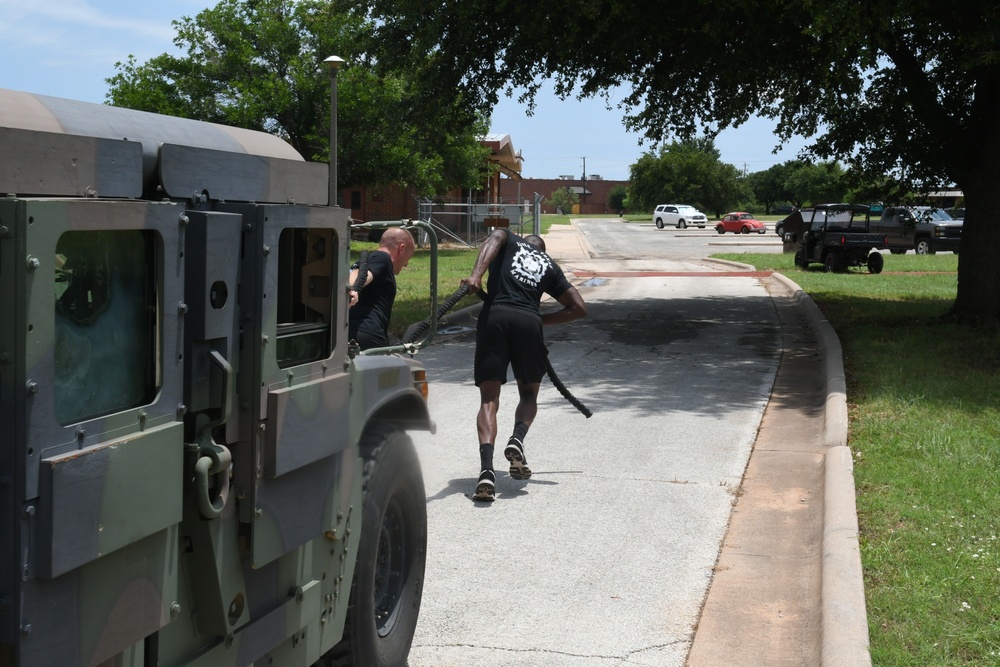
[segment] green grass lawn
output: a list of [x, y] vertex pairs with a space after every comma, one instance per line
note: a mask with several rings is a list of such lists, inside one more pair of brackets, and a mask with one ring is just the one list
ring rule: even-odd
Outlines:
[[787, 254], [720, 255], [719, 257], [782, 272], [808, 292], [832, 324], [842, 343], [848, 383], [849, 445], [855, 457], [855, 476], [872, 658], [874, 665], [1000, 665], [1000, 407], [1000, 347], [997, 335], [946, 323], [941, 318], [956, 297], [957, 256], [886, 256], [885, 272], [874, 276], [860, 270], [841, 275], [796, 268]]

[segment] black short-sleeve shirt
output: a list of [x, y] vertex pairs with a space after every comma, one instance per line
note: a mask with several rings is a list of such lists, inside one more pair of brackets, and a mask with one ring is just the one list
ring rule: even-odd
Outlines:
[[360, 290], [358, 302], [350, 308], [349, 321], [349, 337], [357, 340], [359, 330], [381, 344], [387, 344], [387, 333], [397, 289], [393, 265], [388, 254], [381, 251], [369, 252], [367, 263], [367, 269], [372, 278], [372, 282]]
[[543, 294], [548, 294], [557, 300], [571, 286], [559, 266], [546, 254], [517, 235], [507, 231], [507, 241], [489, 266], [486, 290], [489, 294], [492, 307], [502, 306], [517, 309], [539, 315], [539, 303]]

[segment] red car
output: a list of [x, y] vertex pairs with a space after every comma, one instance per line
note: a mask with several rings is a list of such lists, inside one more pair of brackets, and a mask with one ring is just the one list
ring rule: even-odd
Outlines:
[[751, 213], [743, 212], [732, 212], [725, 215], [716, 226], [716, 230], [719, 235], [728, 232], [747, 234], [753, 232], [761, 234], [767, 233], [764, 223], [755, 219]]

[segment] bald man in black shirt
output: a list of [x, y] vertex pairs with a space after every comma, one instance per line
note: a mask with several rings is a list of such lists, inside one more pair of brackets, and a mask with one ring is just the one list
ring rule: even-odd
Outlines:
[[[382, 235], [379, 248], [369, 254], [367, 264], [368, 276], [360, 292], [350, 291], [349, 340], [356, 340], [362, 350], [389, 345], [388, 328], [396, 293], [396, 276], [406, 267], [415, 250], [413, 237], [409, 231], [398, 227], [389, 227]], [[348, 284], [353, 286], [357, 280], [359, 269], [351, 268]]]

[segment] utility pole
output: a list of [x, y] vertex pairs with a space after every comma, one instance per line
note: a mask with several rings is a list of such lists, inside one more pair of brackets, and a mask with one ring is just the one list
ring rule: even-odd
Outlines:
[[583, 165], [582, 183], [581, 202], [580, 209], [581, 215], [584, 211], [584, 206], [586, 194], [586, 182], [587, 178], [586, 163], [586, 156], [582, 157]]

